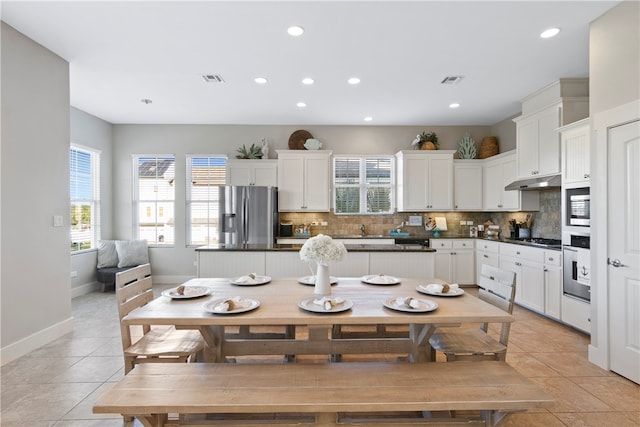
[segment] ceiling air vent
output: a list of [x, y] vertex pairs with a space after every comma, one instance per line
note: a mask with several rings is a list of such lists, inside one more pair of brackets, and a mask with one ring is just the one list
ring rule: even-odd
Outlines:
[[463, 76], [446, 76], [441, 82], [441, 84], [456, 84], [460, 82], [462, 80]]
[[206, 74], [202, 76], [206, 83], [224, 83], [224, 80], [221, 75], [217, 74]]

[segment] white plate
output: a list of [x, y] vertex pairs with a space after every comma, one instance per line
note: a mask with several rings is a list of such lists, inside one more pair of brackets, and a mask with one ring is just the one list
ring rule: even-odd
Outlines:
[[271, 277], [267, 276], [255, 276], [255, 279], [246, 281], [242, 279], [249, 277], [247, 276], [241, 276], [236, 278], [231, 279], [230, 283], [235, 285], [242, 286], [253, 286], [266, 284], [271, 281]]
[[[298, 279], [298, 282], [301, 284], [314, 286], [315, 284], [315, 277], [317, 276], [305, 276]], [[333, 276], [330, 276], [330, 285], [334, 285], [338, 282], [338, 278]]]
[[298, 305], [301, 309], [312, 312], [321, 313], [336, 313], [346, 311], [350, 309], [353, 305], [353, 301], [346, 299], [342, 303], [331, 308], [331, 310], [325, 310], [323, 305], [314, 304], [314, 300], [321, 299], [316, 297], [312, 297], [300, 301]]
[[396, 297], [385, 300], [383, 303], [385, 307], [395, 310], [404, 312], [417, 313], [429, 312], [434, 310], [438, 308], [438, 304], [432, 301], [425, 299], [413, 299], [419, 302], [419, 306], [416, 308], [411, 308], [403, 304], [398, 304]]
[[377, 285], [393, 285], [401, 283], [399, 279], [392, 276], [380, 275], [368, 275], [361, 277], [361, 281], [365, 283]]
[[233, 298], [220, 298], [206, 303], [203, 308], [208, 312], [216, 314], [235, 314], [247, 312], [256, 309], [261, 303], [257, 300], [249, 298], [242, 298], [239, 302], [234, 299], [234, 302], [236, 305], [233, 310], [226, 311], [216, 310], [216, 306], [227, 300], [231, 299]]
[[177, 291], [177, 287], [169, 289], [162, 291], [161, 295], [174, 299], [184, 299], [195, 298], [207, 295], [211, 293], [212, 289], [208, 287], [202, 286], [185, 286], [185, 293], [180, 295]]
[[437, 292], [432, 292], [427, 290], [427, 285], [418, 285], [416, 288], [417, 291], [421, 293], [433, 296], [450, 297], [454, 297], [459, 296], [464, 294], [465, 292], [464, 290], [460, 288], [452, 289], [448, 292], [447, 293]]

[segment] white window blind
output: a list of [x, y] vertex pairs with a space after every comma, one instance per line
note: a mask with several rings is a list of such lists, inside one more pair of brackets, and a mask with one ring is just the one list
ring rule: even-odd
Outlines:
[[148, 156], [134, 156], [135, 180], [135, 224], [138, 239], [146, 239], [151, 245], [173, 245], [175, 241], [175, 219], [174, 215], [175, 195], [175, 157], [168, 155], [152, 155]]
[[99, 226], [100, 222], [99, 211], [100, 202], [99, 191], [99, 151], [93, 150], [72, 145], [69, 152], [70, 188], [70, 239], [72, 252], [95, 248], [100, 237], [100, 231]]
[[394, 206], [393, 202], [394, 198], [393, 160], [392, 156], [377, 156], [373, 157], [361, 156], [334, 156], [333, 162], [334, 166], [334, 214], [382, 214], [393, 213]]
[[218, 242], [218, 217], [219, 187], [226, 184], [226, 156], [198, 156], [192, 155], [187, 157], [187, 215], [188, 245], [201, 245], [214, 244]]

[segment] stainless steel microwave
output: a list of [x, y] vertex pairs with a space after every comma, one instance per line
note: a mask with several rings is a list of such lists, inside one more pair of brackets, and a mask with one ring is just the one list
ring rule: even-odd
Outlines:
[[590, 191], [589, 187], [566, 189], [566, 224], [572, 226], [590, 226]]

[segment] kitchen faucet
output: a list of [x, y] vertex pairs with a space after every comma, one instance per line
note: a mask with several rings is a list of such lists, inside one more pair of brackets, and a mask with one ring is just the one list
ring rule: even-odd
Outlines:
[[360, 231], [362, 236], [365, 236], [366, 234], [366, 229], [364, 224], [363, 223], [360, 227]]

